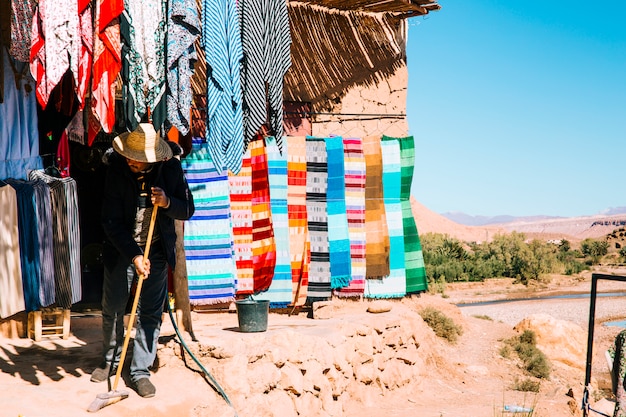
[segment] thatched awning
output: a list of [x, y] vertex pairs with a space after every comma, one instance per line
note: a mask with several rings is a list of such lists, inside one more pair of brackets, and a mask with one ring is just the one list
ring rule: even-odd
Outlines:
[[376, 13], [382, 12], [395, 14], [396, 16], [404, 18], [428, 14], [429, 12], [438, 10], [442, 7], [434, 0], [341, 0], [301, 0], [303, 3], [321, 6], [330, 9], [334, 9], [346, 11], [371, 12]]

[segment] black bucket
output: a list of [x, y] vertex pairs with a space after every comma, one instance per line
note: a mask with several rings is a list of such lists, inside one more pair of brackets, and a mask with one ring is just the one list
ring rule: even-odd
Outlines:
[[244, 333], [255, 332], [263, 332], [267, 330], [269, 307], [269, 300], [259, 300], [245, 299], [235, 301], [238, 318], [239, 327], [239, 331]]

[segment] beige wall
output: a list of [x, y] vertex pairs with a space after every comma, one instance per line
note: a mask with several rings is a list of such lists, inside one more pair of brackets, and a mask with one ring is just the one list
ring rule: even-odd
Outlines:
[[[312, 108], [313, 113], [334, 113], [332, 114], [313, 114], [312, 119], [312, 136], [326, 136], [330, 134], [334, 134], [346, 137], [362, 137], [372, 135], [385, 135], [395, 137], [403, 137], [408, 135], [408, 124], [405, 116], [401, 117], [396, 115], [406, 114], [406, 105], [408, 81], [408, 72], [406, 64], [399, 67], [397, 71], [388, 78], [368, 87], [357, 87], [350, 90], [331, 111]], [[353, 114], [369, 114], [377, 116], [353, 116]], [[382, 115], [395, 115], [386, 118]]]

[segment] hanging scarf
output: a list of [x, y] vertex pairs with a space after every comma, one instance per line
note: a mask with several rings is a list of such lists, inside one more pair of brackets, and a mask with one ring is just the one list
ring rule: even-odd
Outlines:
[[121, 69], [121, 52], [119, 18], [124, 8], [123, 0], [96, 0], [95, 6], [93, 60], [92, 75], [92, 96], [90, 102], [91, 110], [88, 115], [88, 145], [92, 145], [98, 133], [101, 129], [108, 133], [113, 132], [115, 121], [115, 85], [117, 77]]
[[346, 210], [349, 230], [351, 262], [351, 279], [348, 286], [335, 290], [334, 294], [340, 297], [358, 297], [364, 293], [366, 267], [365, 258], [365, 195], [366, 169], [361, 138], [343, 138], [345, 161], [345, 177], [346, 189], [345, 194]]
[[249, 146], [251, 158], [252, 176], [251, 182], [252, 224], [252, 255], [254, 287], [252, 292], [256, 294], [266, 291], [271, 286], [276, 260], [276, 247], [270, 205], [270, 192], [268, 178], [268, 164], [263, 136], [257, 135], [252, 141]]
[[191, 86], [191, 80], [194, 69], [194, 64], [198, 58], [195, 47], [195, 43], [200, 34], [200, 23], [196, 0], [170, 0], [168, 11], [167, 56], [167, 80], [168, 84], [167, 95], [167, 120], [184, 136], [188, 134], [190, 127], [190, 113], [192, 105], [193, 93]]
[[37, 0], [12, 0], [11, 3], [11, 24], [10, 32], [11, 40], [10, 55], [16, 60], [23, 62], [30, 62], [31, 34], [33, 19], [37, 5]]
[[91, 0], [79, 0], [78, 5], [79, 18], [80, 38], [81, 40], [79, 52], [79, 64], [76, 82], [76, 92], [79, 102], [79, 111], [85, 108], [85, 98], [91, 79], [91, 73], [93, 53], [93, 38], [92, 13]]
[[122, 70], [124, 107], [124, 114], [127, 127], [131, 132], [142, 122], [149, 112], [153, 126], [157, 131], [161, 128], [166, 116], [166, 102], [165, 97], [166, 83], [165, 66], [166, 2], [162, 0], [124, 0], [124, 11], [121, 18], [120, 27], [122, 39]]
[[226, 167], [236, 175], [242, 168], [242, 159], [244, 152], [242, 100], [242, 92], [240, 80], [240, 68], [242, 57], [241, 35], [237, 8], [235, 0], [203, 0], [202, 13], [202, 41], [207, 67], [207, 131], [206, 135], [212, 158], [215, 162]]
[[297, 306], [303, 306], [306, 301], [308, 291], [310, 260], [310, 236], [308, 231], [306, 194], [307, 190], [307, 163], [306, 140], [304, 136], [287, 137], [287, 198], [290, 252], [291, 259], [292, 305]]
[[181, 161], [186, 178], [195, 203], [195, 213], [184, 225], [184, 242], [190, 301], [191, 305], [207, 305], [234, 301], [236, 278], [236, 271], [233, 256], [233, 241], [230, 216], [229, 185], [227, 173], [224, 169], [218, 171], [210, 158], [208, 151], [201, 138], [192, 138], [192, 150], [188, 156]]
[[270, 287], [263, 298], [270, 300], [270, 308], [284, 308], [288, 306], [292, 298], [291, 266], [288, 215], [288, 182], [287, 153], [285, 152], [281, 155], [274, 137], [270, 136], [265, 138], [268, 164], [268, 176], [270, 195], [270, 203], [272, 222], [274, 226], [274, 235], [276, 246], [276, 262], [274, 276]]

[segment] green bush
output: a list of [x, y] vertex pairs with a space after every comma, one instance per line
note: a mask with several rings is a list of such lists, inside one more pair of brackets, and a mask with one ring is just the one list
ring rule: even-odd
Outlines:
[[513, 384], [513, 389], [517, 391], [528, 392], [533, 392], [537, 393], [540, 389], [540, 381], [535, 380], [526, 378], [528, 379], [516, 380], [514, 386]]
[[455, 324], [453, 320], [438, 310], [431, 307], [427, 307], [418, 312], [422, 318], [433, 330], [437, 336], [445, 339], [452, 343], [456, 343], [458, 336], [462, 335], [463, 332], [461, 327]]
[[[511, 346], [523, 363], [523, 367], [530, 375], [540, 379], [548, 379], [550, 375], [550, 365], [548, 360], [544, 353], [539, 350], [536, 346], [536, 336], [534, 332], [526, 329], [521, 335], [512, 338], [505, 341], [505, 344]], [[503, 350], [501, 348], [501, 355]]]

